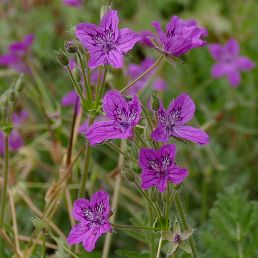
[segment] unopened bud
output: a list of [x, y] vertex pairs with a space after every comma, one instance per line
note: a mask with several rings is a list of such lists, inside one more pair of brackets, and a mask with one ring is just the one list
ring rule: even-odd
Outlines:
[[78, 51], [78, 47], [76, 45], [73, 41], [66, 41], [64, 45], [65, 48], [68, 53], [76, 53]]
[[133, 97], [131, 96], [125, 96], [125, 100], [128, 102], [132, 101]]
[[157, 94], [153, 94], [151, 98], [151, 107], [153, 111], [158, 111], [160, 106], [160, 102], [156, 95]]
[[125, 169], [123, 169], [122, 172], [123, 176], [130, 182], [135, 182], [135, 178], [136, 180], [134, 173], [132, 171]]
[[75, 78], [76, 82], [80, 82], [81, 80], [81, 74], [79, 69], [77, 68], [75, 68], [73, 74]]
[[153, 188], [151, 188], [150, 193], [150, 199], [152, 202], [156, 202], [157, 200], [157, 193], [155, 189]]
[[69, 62], [69, 60], [65, 53], [61, 50], [57, 50], [59, 51], [55, 51], [55, 55], [59, 63], [64, 66], [68, 66]]

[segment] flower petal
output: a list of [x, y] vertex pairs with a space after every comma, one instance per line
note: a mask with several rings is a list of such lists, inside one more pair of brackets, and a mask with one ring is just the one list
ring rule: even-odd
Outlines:
[[69, 91], [64, 97], [63, 95], [61, 102], [62, 106], [74, 106], [76, 103], [77, 98], [78, 100], [78, 96], [75, 91], [76, 90], [71, 90], [73, 91]]
[[156, 21], [154, 21], [153, 20], [152, 25], [156, 30], [160, 41], [163, 45], [165, 45], [166, 39], [166, 35], [163, 31], [161, 27], [161, 26], [160, 22]]
[[184, 93], [179, 96], [173, 101], [170, 104], [167, 110], [167, 118], [171, 121], [176, 125], [181, 125], [191, 120], [195, 112], [195, 105], [192, 99], [186, 94]]
[[109, 10], [111, 11], [107, 11], [107, 12], [103, 17], [101, 21], [100, 27], [102, 28], [106, 35], [108, 35], [109, 40], [115, 41], [117, 40], [119, 31], [118, 28], [119, 19], [118, 18], [117, 11], [113, 10]]
[[95, 193], [91, 196], [91, 204], [95, 209], [96, 211], [96, 208], [98, 212], [106, 216], [110, 213], [109, 196], [107, 192], [103, 191], [99, 191]]
[[159, 183], [157, 184], [157, 188], [160, 192], [164, 192], [166, 190], [167, 186], [167, 178], [165, 177], [161, 177]]
[[176, 126], [173, 131], [172, 134], [173, 136], [194, 142], [200, 144], [200, 145], [209, 143], [209, 136], [203, 131], [199, 129], [189, 126]]
[[14, 129], [13, 129], [9, 136], [9, 141], [10, 149], [14, 151], [16, 151], [21, 148], [24, 144], [23, 138], [22, 137], [18, 131]]
[[188, 174], [188, 170], [183, 168], [173, 167], [169, 172], [168, 177], [169, 181], [170, 181], [174, 184], [176, 185], [182, 183], [184, 180], [186, 176], [187, 178]]
[[255, 63], [249, 58], [244, 56], [241, 56], [237, 58], [236, 62], [236, 66], [237, 66], [239, 70], [246, 71], [250, 70], [255, 67]]
[[211, 55], [216, 61], [220, 61], [225, 52], [224, 47], [219, 44], [210, 44], [208, 47], [208, 49]]
[[151, 134], [151, 138], [156, 141], [161, 142], [168, 142], [169, 140], [169, 135], [168, 135], [165, 127], [161, 126], [160, 126], [154, 130]]
[[239, 86], [239, 85], [241, 81], [241, 77], [240, 72], [235, 69], [231, 69], [227, 72], [227, 76], [228, 80], [233, 87], [235, 87]]
[[158, 151], [160, 160], [168, 159], [171, 165], [175, 164], [174, 163], [175, 156], [176, 152], [176, 145], [174, 144], [165, 144], [167, 145], [163, 145]]
[[119, 68], [123, 67], [123, 57], [121, 52], [116, 50], [112, 50], [110, 51], [109, 51], [107, 56], [108, 56], [107, 58], [110, 65], [111, 65], [115, 68]]
[[102, 50], [99, 48], [91, 48], [90, 50], [89, 48], [90, 55], [90, 59], [88, 64], [89, 68], [93, 69], [101, 65], [105, 65], [107, 64], [107, 60], [108, 58], [106, 54], [103, 54]]
[[135, 43], [141, 39], [141, 36], [135, 32], [129, 29], [125, 28], [120, 30], [119, 31], [119, 36], [117, 42], [118, 48], [122, 53], [126, 53], [134, 47]]
[[85, 210], [89, 210], [91, 207], [89, 200], [85, 199], [86, 198], [82, 198], [77, 200], [74, 202], [73, 212], [73, 216], [77, 221], [81, 221], [81, 222], [85, 221]]
[[79, 223], [74, 226], [73, 227], [71, 230], [67, 239], [67, 243], [70, 245], [77, 244], [83, 241], [91, 233], [92, 229], [90, 230], [87, 224], [83, 223]]
[[217, 63], [213, 65], [212, 68], [211, 72], [212, 76], [212, 77], [217, 78], [218, 78], [225, 75], [227, 72], [227, 65], [226, 65], [223, 63]]
[[139, 100], [138, 96], [135, 95], [132, 100], [133, 101], [128, 102], [128, 109], [129, 119], [132, 126], [136, 126], [140, 120], [141, 119], [141, 115], [142, 109], [141, 104]]
[[157, 167], [159, 167], [158, 160], [159, 160], [159, 156], [157, 152], [153, 149], [149, 148], [143, 148], [140, 150], [139, 157], [139, 163], [140, 167], [144, 170], [146, 169], [147, 170], [151, 169], [153, 170], [150, 165], [150, 163], [153, 163], [154, 166], [156, 164]]
[[229, 39], [225, 45], [225, 50], [230, 54], [235, 56], [239, 55], [240, 48], [238, 42], [234, 39]]
[[157, 172], [150, 170], [145, 170], [145, 171], [141, 173], [141, 188], [146, 189], [148, 189], [154, 186], [157, 186], [160, 180], [158, 176]]

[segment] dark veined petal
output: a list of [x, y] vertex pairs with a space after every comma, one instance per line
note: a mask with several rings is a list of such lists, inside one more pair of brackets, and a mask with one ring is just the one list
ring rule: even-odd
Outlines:
[[110, 213], [109, 196], [107, 192], [103, 191], [99, 191], [95, 193], [91, 196], [91, 204], [93, 208], [94, 206], [94, 211], [96, 208], [98, 212], [106, 216]]
[[209, 137], [205, 132], [200, 129], [189, 126], [176, 126], [171, 134], [176, 137], [191, 141], [197, 143], [201, 145], [210, 143], [209, 142]]
[[107, 55], [108, 63], [114, 67], [115, 68], [122, 68], [123, 66], [123, 56], [121, 52], [117, 50], [112, 50], [110, 51], [109, 51]]
[[153, 20], [152, 25], [156, 30], [159, 38], [159, 40], [163, 45], [164, 47], [166, 40], [166, 35], [163, 31], [161, 27], [161, 26], [160, 22], [156, 21], [154, 21]]
[[119, 36], [117, 42], [117, 47], [122, 53], [126, 53], [134, 47], [135, 43], [141, 39], [141, 36], [135, 32], [129, 29], [125, 28], [120, 30], [119, 31]]
[[90, 55], [90, 59], [88, 64], [89, 66], [89, 68], [93, 69], [101, 65], [106, 65], [108, 61], [107, 59], [107, 55], [105, 54], [103, 54], [102, 50], [99, 48], [91, 48], [90, 50], [89, 48]]
[[128, 104], [123, 96], [119, 91], [115, 90], [109, 90], [105, 95], [103, 99], [103, 110], [109, 118], [118, 122], [122, 121], [127, 113], [128, 111]]
[[[166, 159], [168, 163], [169, 161], [170, 166], [174, 164], [174, 161], [176, 153], [176, 145], [174, 144], [165, 144], [167, 145], [163, 145], [158, 151], [160, 160], [163, 162], [165, 162]], [[163, 167], [169, 167], [165, 165], [167, 164], [163, 164]]]
[[169, 170], [168, 176], [168, 180], [172, 182], [174, 185], [175, 183], [175, 185], [183, 182], [186, 176], [187, 178], [188, 174], [188, 170], [183, 168], [181, 168], [174, 166], [173, 168]]
[[100, 27], [102, 28], [105, 33], [106, 37], [110, 40], [115, 41], [117, 40], [119, 31], [118, 28], [119, 19], [118, 18], [117, 11], [113, 10], [110, 10], [104, 15], [101, 21]]
[[148, 189], [154, 186], [157, 186], [160, 180], [160, 179], [157, 172], [150, 170], [145, 170], [145, 171], [141, 173], [141, 188], [146, 189]]
[[159, 183], [157, 184], [157, 188], [160, 192], [164, 192], [166, 190], [168, 181], [167, 182], [167, 177], [161, 177]]
[[151, 138], [156, 141], [161, 142], [168, 142], [169, 140], [169, 136], [167, 132], [165, 127], [161, 125], [159, 126], [151, 133]]
[[89, 200], [85, 199], [86, 198], [82, 198], [77, 200], [74, 202], [73, 212], [73, 216], [76, 220], [81, 222], [85, 221], [85, 215], [84, 211], [87, 210], [89, 210], [91, 207]]
[[79, 223], [74, 226], [73, 227], [69, 234], [68, 238], [67, 239], [67, 243], [70, 245], [77, 244], [85, 240], [91, 233], [92, 230], [93, 232], [93, 229], [89, 229], [89, 228], [88, 224], [83, 223]]
[[141, 114], [142, 110], [141, 104], [139, 100], [138, 96], [135, 95], [132, 100], [133, 101], [128, 102], [128, 115], [131, 125], [133, 126], [137, 125], [141, 118]]
[[[140, 150], [139, 157], [139, 164], [142, 169], [145, 170], [151, 169], [151, 165], [149, 164], [153, 164], [153, 167], [159, 167], [159, 156], [156, 150], [149, 148], [143, 148]], [[153, 168], [152, 170], [154, 170]]]
[[171, 123], [175, 124], [176, 125], [181, 125], [191, 120], [195, 112], [195, 105], [192, 99], [187, 94], [183, 93], [171, 102], [167, 110], [167, 117]]

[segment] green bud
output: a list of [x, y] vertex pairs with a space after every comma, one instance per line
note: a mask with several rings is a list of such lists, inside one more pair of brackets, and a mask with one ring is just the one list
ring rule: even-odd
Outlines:
[[76, 82], [80, 82], [81, 78], [81, 74], [79, 69], [77, 68], [75, 68], [73, 74], [75, 78]]
[[125, 178], [130, 182], [135, 182], [135, 178], [136, 180], [134, 173], [131, 171], [126, 169], [122, 169], [122, 173]]
[[153, 188], [151, 188], [150, 193], [150, 199], [152, 202], [156, 202], [158, 198], [157, 197], [157, 193], [155, 189]]
[[24, 86], [24, 80], [23, 82], [24, 74], [21, 74], [18, 79], [16, 83], [15, 88], [17, 92], [21, 92]]
[[64, 44], [64, 46], [67, 52], [70, 53], [76, 53], [78, 51], [78, 47], [76, 45], [73, 41], [66, 41]]
[[133, 97], [131, 96], [125, 96], [125, 99], [127, 102], [132, 101]]
[[69, 62], [69, 60], [65, 53], [61, 50], [57, 50], [59, 51], [55, 51], [55, 55], [59, 63], [64, 66], [68, 66]]
[[160, 102], [155, 93], [152, 95], [151, 102], [151, 106], [152, 110], [157, 111], [158, 111], [160, 106]]

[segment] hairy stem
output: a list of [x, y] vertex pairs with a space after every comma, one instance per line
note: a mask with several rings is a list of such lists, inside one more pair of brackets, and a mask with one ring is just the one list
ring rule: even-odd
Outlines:
[[[186, 218], [182, 205], [180, 199], [178, 192], [176, 192], [175, 195], [175, 201], [178, 214], [180, 218], [181, 223], [182, 223], [184, 231], [189, 229]], [[194, 258], [198, 258], [197, 252], [195, 246], [192, 235], [188, 240], [192, 251], [192, 255]]]
[[120, 92], [122, 93], [129, 89], [131, 87], [137, 82], [150, 72], [159, 65], [162, 61], [164, 57], [164, 55], [161, 55], [157, 61], [150, 67], [144, 72], [140, 75], [134, 80], [123, 88]]
[[[97, 109], [101, 100], [102, 96], [104, 92], [106, 78], [108, 66], [106, 65], [105, 64], [103, 70], [103, 75], [102, 82], [99, 86], [98, 84], [96, 99], [95, 104], [94, 106], [96, 110]], [[101, 74], [100, 72], [99, 79], [101, 82]], [[100, 71], [101, 73], [101, 70]]]

